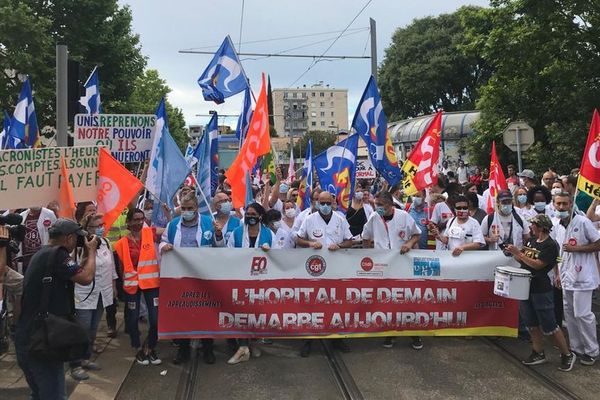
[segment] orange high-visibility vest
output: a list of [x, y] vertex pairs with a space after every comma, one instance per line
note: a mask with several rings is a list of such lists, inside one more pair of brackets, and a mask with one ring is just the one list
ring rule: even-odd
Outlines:
[[129, 248], [129, 241], [128, 237], [121, 238], [114, 246], [123, 266], [123, 287], [125, 292], [129, 294], [135, 294], [139, 288], [144, 289], [159, 288], [159, 267], [154, 242], [154, 234], [152, 228], [146, 227], [141, 230], [141, 246], [139, 260], [136, 268], [132, 263]]

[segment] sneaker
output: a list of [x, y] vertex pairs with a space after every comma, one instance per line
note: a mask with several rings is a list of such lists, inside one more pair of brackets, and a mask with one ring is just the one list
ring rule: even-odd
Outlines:
[[570, 352], [570, 354], [566, 355], [561, 354], [561, 365], [557, 368], [560, 370], [564, 372], [566, 372], [571, 371], [574, 365], [577, 358], [577, 357], [574, 352]]
[[110, 338], [115, 338], [117, 337], [117, 333], [116, 329], [112, 328], [108, 328], [107, 332], [107, 336]]
[[523, 364], [526, 365], [530, 366], [542, 364], [546, 362], [546, 360], [544, 352], [538, 353], [534, 351], [533, 351], [527, 359], [522, 361]]
[[416, 350], [422, 350], [424, 346], [421, 337], [413, 337], [412, 340], [412, 348]]
[[228, 364], [232, 365], [248, 361], [250, 358], [250, 351], [248, 347], [249, 346], [240, 346], [240, 347], [237, 351], [227, 362]]
[[306, 358], [310, 355], [311, 351], [312, 343], [310, 340], [306, 340], [303, 344], [302, 349], [301, 347], [300, 355], [302, 358]]
[[158, 365], [162, 364], [162, 360], [158, 357], [154, 350], [155, 349], [151, 349], [148, 355], [148, 359], [151, 364], [154, 365]]
[[73, 379], [77, 381], [81, 381], [89, 379], [89, 375], [84, 370], [82, 367], [75, 367], [70, 370], [70, 375]]
[[579, 359], [581, 365], [591, 366], [595, 364], [596, 360], [596, 358], [585, 354], [583, 354], [579, 356], [580, 360]]
[[385, 348], [389, 348], [388, 349], [393, 347], [394, 341], [393, 342], [393, 337], [386, 337], [384, 340], [383, 345], [381, 345]]
[[148, 358], [144, 353], [143, 350], [139, 350], [136, 355], [136, 362], [141, 365], [149, 365], [150, 362]]
[[98, 371], [102, 369], [97, 363], [87, 360], [83, 360], [81, 363], [81, 365], [84, 369], [94, 371]]

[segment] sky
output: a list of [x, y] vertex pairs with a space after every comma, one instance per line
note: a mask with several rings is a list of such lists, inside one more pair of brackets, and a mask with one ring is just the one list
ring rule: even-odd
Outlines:
[[[196, 116], [215, 109], [219, 114], [240, 114], [243, 93], [227, 99], [222, 105], [204, 101], [197, 79], [211, 60], [212, 55], [182, 54], [178, 51], [190, 49], [216, 51], [226, 35], [230, 35], [239, 53], [247, 52], [272, 53], [293, 49], [290, 54], [322, 55], [347, 26], [347, 30], [324, 55], [369, 55], [369, 17], [376, 21], [378, 65], [384, 60], [385, 50], [390, 44], [394, 31], [409, 24], [413, 19], [453, 12], [463, 5], [488, 6], [489, 0], [370, 0], [278, 0], [172, 0], [168, 2], [153, 0], [119, 0], [120, 4], [129, 4], [133, 15], [133, 31], [139, 35], [143, 54], [148, 57], [148, 68], [156, 69], [172, 90], [168, 98], [173, 105], [182, 109], [188, 125], [208, 123], [209, 116]], [[348, 113], [350, 121], [370, 75], [371, 68], [370, 59], [342, 60], [324, 60], [319, 62], [297, 81], [313, 62], [311, 58], [261, 58], [240, 55], [240, 59], [256, 95], [260, 90], [260, 72], [270, 73], [272, 88], [307, 86], [323, 81], [331, 87], [348, 89]], [[235, 128], [237, 116], [218, 121]], [[366, 7], [349, 27], [350, 23], [367, 3]], [[242, 25], [240, 50], [240, 24]], [[279, 40], [291, 36], [296, 38]], [[242, 21], [242, 2], [244, 7]]]

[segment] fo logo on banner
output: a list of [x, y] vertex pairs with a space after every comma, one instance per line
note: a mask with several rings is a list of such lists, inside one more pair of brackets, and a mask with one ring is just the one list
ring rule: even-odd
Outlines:
[[316, 277], [323, 275], [326, 269], [326, 263], [324, 258], [318, 255], [314, 255], [309, 257], [305, 265], [307, 271], [311, 276]]
[[267, 258], [265, 257], [254, 257], [252, 258], [251, 267], [251, 275], [255, 275], [266, 274], [267, 272]]
[[113, 180], [108, 177], [104, 176], [100, 176], [98, 180], [98, 213], [106, 213], [112, 211], [117, 205], [120, 199], [120, 191], [118, 186]]

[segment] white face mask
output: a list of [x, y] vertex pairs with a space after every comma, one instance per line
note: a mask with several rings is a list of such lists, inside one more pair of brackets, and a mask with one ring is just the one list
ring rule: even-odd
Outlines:
[[290, 219], [294, 218], [296, 216], [296, 212], [295, 209], [291, 208], [285, 210], [285, 216]]
[[562, 189], [558, 188], [554, 188], [551, 190], [551, 194], [554, 196], [560, 194], [562, 191]]

